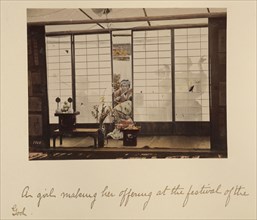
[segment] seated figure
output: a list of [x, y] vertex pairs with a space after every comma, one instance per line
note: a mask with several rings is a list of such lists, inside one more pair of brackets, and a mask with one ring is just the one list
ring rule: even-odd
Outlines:
[[130, 81], [128, 80], [122, 80], [120, 83], [120, 88], [115, 91], [114, 92], [114, 98], [115, 106], [119, 104], [129, 100], [130, 101], [132, 101], [132, 89], [130, 89]]
[[122, 80], [120, 83], [120, 88], [118, 89], [114, 92], [114, 96], [115, 106], [112, 111], [112, 117], [114, 118], [115, 128], [113, 131], [107, 134], [107, 138], [109, 136], [113, 138], [114, 139], [121, 139], [123, 138], [123, 134], [120, 130], [120, 129], [125, 128], [134, 124], [132, 118], [131, 119], [132, 109], [132, 89], [130, 89], [130, 84], [129, 80]]

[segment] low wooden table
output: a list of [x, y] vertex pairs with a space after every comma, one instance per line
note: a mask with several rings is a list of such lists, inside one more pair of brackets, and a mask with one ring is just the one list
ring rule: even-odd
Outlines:
[[131, 128], [133, 129], [127, 128], [122, 129], [121, 130], [123, 133], [123, 145], [126, 146], [136, 146], [137, 144], [137, 136], [140, 129], [138, 128]]
[[[72, 136], [81, 136], [86, 137], [88, 136], [93, 138], [94, 140], [94, 147], [98, 147], [98, 128], [76, 128], [69, 132]], [[53, 146], [55, 149], [56, 145], [56, 139], [59, 135], [60, 139], [60, 145], [62, 145], [62, 140], [64, 133], [58, 129], [54, 131], [53, 136]]]
[[76, 121], [76, 117], [81, 113], [77, 111], [76, 112], [70, 113], [67, 112], [63, 113], [57, 113], [53, 114], [57, 117], [58, 117], [58, 126], [60, 131], [63, 132], [71, 132], [75, 129]]

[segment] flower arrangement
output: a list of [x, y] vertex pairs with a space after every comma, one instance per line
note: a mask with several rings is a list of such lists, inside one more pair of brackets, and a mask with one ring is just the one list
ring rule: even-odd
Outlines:
[[57, 102], [57, 106], [56, 113], [73, 113], [72, 105], [71, 104], [73, 100], [70, 96], [67, 101], [64, 101], [63, 105], [60, 110], [60, 104], [61, 100], [60, 97], [58, 97], [54, 100]]
[[62, 107], [61, 111], [64, 113], [69, 111], [70, 106], [69, 106], [67, 101], [64, 101], [63, 107]]
[[106, 118], [110, 113], [112, 110], [112, 108], [111, 107], [106, 105], [104, 98], [105, 97], [101, 97], [100, 102], [100, 104], [98, 105], [94, 105], [93, 107], [93, 111], [91, 111], [92, 115], [96, 120], [99, 124], [99, 128], [102, 130], [104, 130], [104, 129], [103, 125]]

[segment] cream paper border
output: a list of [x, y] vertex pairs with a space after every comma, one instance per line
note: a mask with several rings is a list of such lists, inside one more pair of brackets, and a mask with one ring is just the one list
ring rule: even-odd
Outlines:
[[[256, 1], [140, 1], [79, 1], [1, 1], [1, 212], [1, 219], [256, 219]], [[92, 7], [119, 7], [123, 8], [140, 7], [208, 7], [227, 8], [228, 34], [227, 74], [228, 144], [228, 159], [165, 159], [143, 160], [91, 160], [57, 161], [28, 161], [28, 106], [26, 12], [26, 8], [89, 8]], [[86, 200], [65, 201], [61, 200], [43, 200], [39, 209], [35, 201], [22, 199], [21, 192], [25, 186], [30, 186], [31, 193], [46, 192], [53, 187], [57, 190], [73, 191], [79, 187], [89, 192], [99, 191], [108, 185], [110, 190], [117, 192], [123, 188], [130, 187], [138, 191], [156, 191], [168, 185], [173, 186], [178, 184], [199, 186], [203, 184], [219, 185], [229, 188], [233, 186], [241, 185], [245, 187], [250, 196], [246, 197], [232, 197], [230, 203], [225, 209], [224, 204], [225, 199], [221, 197], [205, 197], [191, 198], [187, 206], [182, 208], [182, 197], [167, 197], [150, 201], [146, 210], [142, 211], [142, 200], [131, 201], [127, 207], [119, 207], [120, 198], [110, 199], [103, 199], [96, 201], [94, 209], [90, 210], [90, 203]], [[20, 208], [26, 207], [26, 216], [12, 216], [11, 208], [15, 204]]]

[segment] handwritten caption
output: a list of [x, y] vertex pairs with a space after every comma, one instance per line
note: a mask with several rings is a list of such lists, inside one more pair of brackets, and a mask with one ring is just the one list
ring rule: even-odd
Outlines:
[[[186, 186], [178, 185], [171, 186], [167, 185], [155, 191], [138, 191], [132, 188], [125, 187], [118, 191], [112, 191], [110, 186], [104, 186], [101, 190], [93, 192], [85, 191], [81, 188], [76, 188], [72, 191], [60, 191], [53, 187], [45, 188], [40, 191], [35, 191], [29, 186], [25, 186], [21, 191], [20, 195], [22, 199], [35, 201], [37, 207], [39, 208], [45, 203], [50, 200], [55, 200], [59, 199], [68, 200], [74, 200], [84, 199], [88, 200], [89, 206], [92, 210], [99, 199], [100, 200], [104, 198], [111, 199], [118, 198], [118, 205], [121, 207], [126, 207], [130, 203], [138, 199], [142, 204], [142, 210], [146, 210], [150, 202], [155, 199], [167, 197], [177, 198], [181, 198], [181, 207], [185, 208], [190, 202], [193, 198], [206, 197], [212, 197], [221, 196], [224, 201], [224, 206], [227, 207], [230, 203], [233, 198], [245, 197], [249, 196], [246, 187], [241, 185], [237, 185], [229, 187], [225, 187], [221, 184], [214, 186], [207, 184], [196, 186], [192, 185]], [[13, 216], [26, 216], [26, 207], [18, 207], [15, 203], [11, 208]]]

